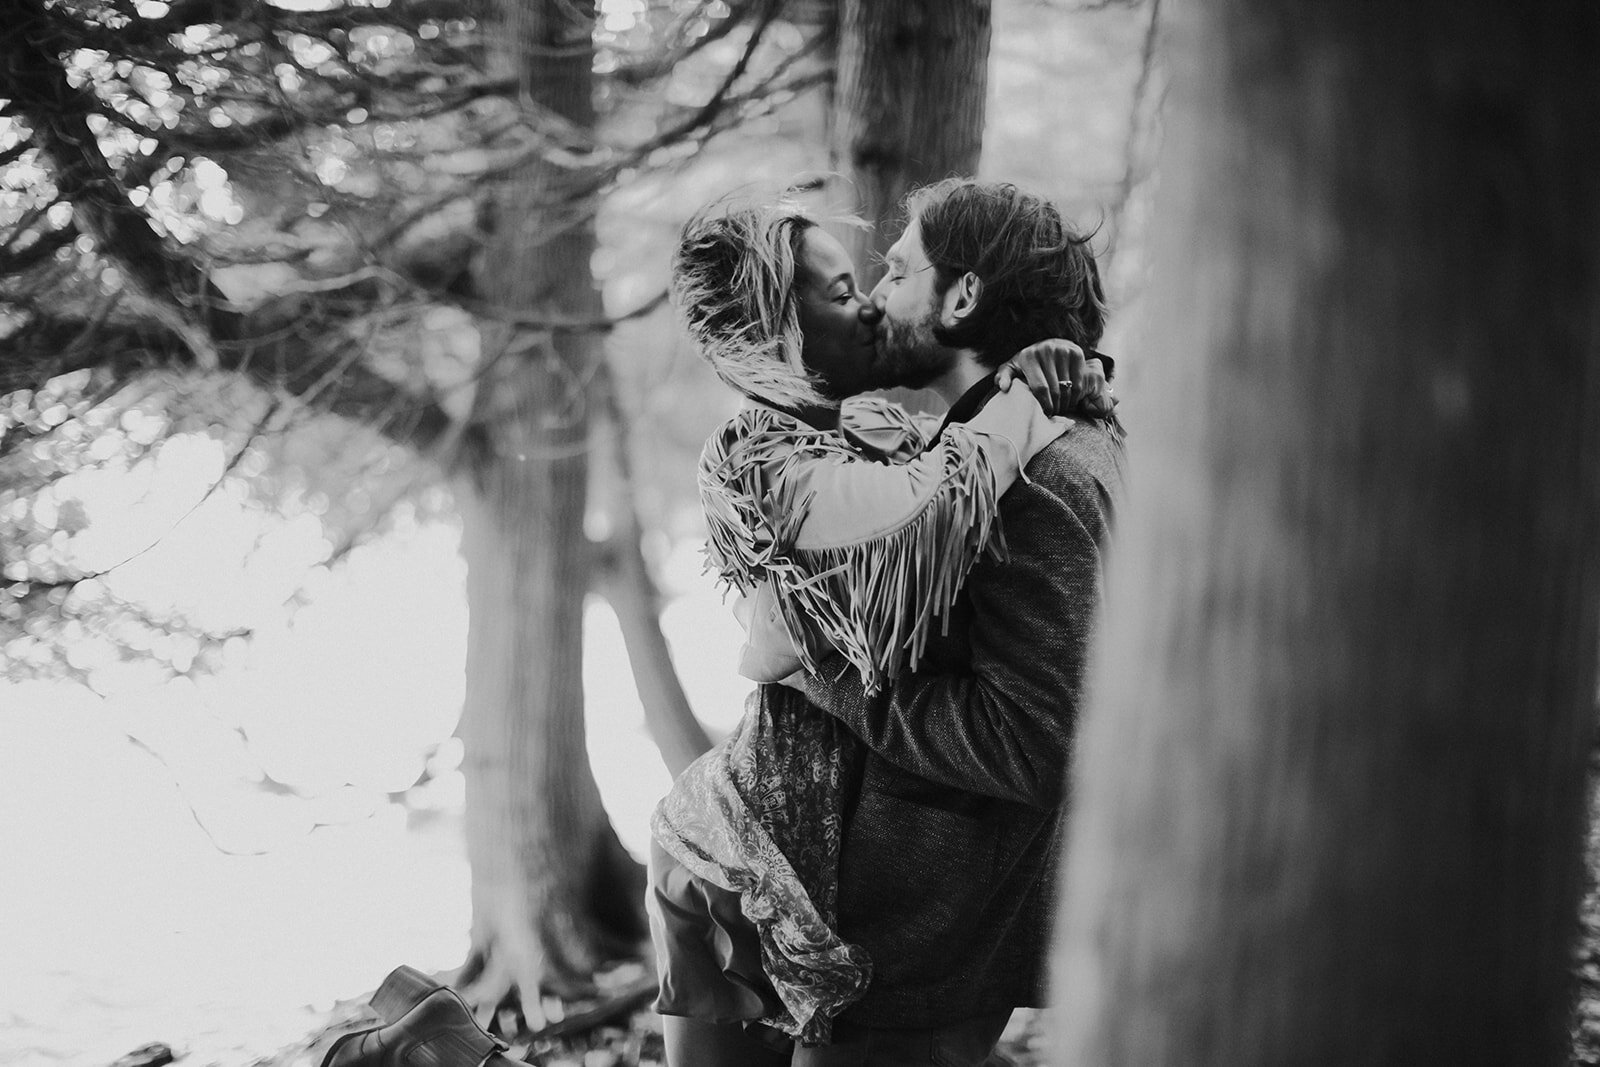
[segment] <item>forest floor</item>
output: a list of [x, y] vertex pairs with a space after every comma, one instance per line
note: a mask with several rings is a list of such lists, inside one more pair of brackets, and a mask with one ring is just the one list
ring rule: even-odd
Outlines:
[[[659, 1016], [649, 1010], [647, 1001], [644, 1007], [633, 1007], [607, 1017], [605, 1021], [556, 1037], [534, 1037], [525, 1034], [510, 1041], [509, 1056], [542, 1067], [663, 1067], [664, 1057]], [[258, 1062], [257, 1067], [316, 1067], [333, 1042], [345, 1033], [377, 1024], [364, 1001], [354, 1000], [338, 1004], [323, 1027], [307, 1035], [306, 1039]], [[1041, 1067], [1046, 1061], [1043, 1013], [1029, 1010], [1015, 1013], [997, 1052], [989, 1061], [989, 1067]], [[158, 1067], [166, 1061], [137, 1055], [118, 1062], [114, 1067]]]
[[[448, 816], [409, 830], [378, 831], [373, 820], [324, 829], [275, 854], [225, 859], [204, 850], [196, 866], [170, 843], [118, 829], [139, 847], [131, 857], [153, 874], [171, 866], [186, 871], [192, 892], [174, 896], [166, 879], [141, 889], [133, 867], [99, 845], [47, 854], [22, 847], [23, 869], [44, 872], [47, 859], [70, 874], [28, 896], [0, 865], [0, 897], [16, 905], [8, 919], [0, 915], [0, 946], [17, 971], [0, 979], [0, 1067], [157, 1067], [168, 1062], [184, 1067], [317, 1067], [337, 1036], [374, 1023], [360, 988], [400, 961], [438, 967], [460, 957], [466, 943], [452, 930], [465, 929], [466, 871], [456, 824]], [[637, 995], [616, 1012], [576, 1030], [584, 1005], [570, 1006], [563, 1033], [512, 1042], [516, 1056], [540, 1067], [646, 1067], [663, 1064], [659, 1021]], [[1581, 937], [1574, 954], [1575, 996], [1572, 1065], [1600, 1067], [1600, 819], [1594, 819], [1585, 844], [1590, 883], [1583, 900]], [[1045, 1018], [1031, 1011], [1017, 1013], [994, 1063], [1033, 1067], [1049, 1062]], [[115, 750], [91, 746], [83, 760], [32, 772], [75, 794], [115, 772]], [[80, 820], [59, 815], [34, 836], [53, 841], [91, 841], [109, 798], [85, 793]], [[84, 746], [100, 718], [89, 714], [50, 719], [50, 737]], [[162, 793], [155, 790], [117, 794], [129, 809], [156, 819]], [[33, 796], [49, 796], [25, 766], [10, 766], [8, 780]], [[645, 978], [641, 965], [611, 975], [618, 993]], [[359, 911], [340, 910], [355, 884], [366, 888]], [[110, 879], [118, 907], [106, 906], [97, 885]], [[75, 936], [64, 943], [54, 935], [75, 915]], [[167, 926], [183, 926], [183, 938], [156, 937]], [[161, 957], [161, 979], [140, 963]], [[207, 918], [225, 897], [238, 907]], [[1600, 806], [1599, 766], [1590, 802]], [[392, 898], [374, 894], [373, 885], [391, 887]], [[80, 886], [81, 899], [62, 887]]]
[[[637, 996], [616, 998], [620, 1009], [591, 1025], [560, 1036], [530, 1039], [527, 1034], [512, 1043], [511, 1055], [542, 1067], [650, 1067], [664, 1063], [659, 1018]], [[1591, 776], [1591, 819], [1585, 850], [1588, 880], [1581, 913], [1581, 938], [1574, 958], [1575, 1000], [1572, 1067], [1600, 1067], [1600, 764], [1598, 760]], [[258, 1067], [316, 1067], [329, 1044], [343, 1033], [373, 1024], [374, 1018], [361, 1000], [340, 1002], [321, 1029], [307, 1035], [307, 1040], [259, 1062]], [[1047, 1028], [1042, 1012], [1017, 1011], [989, 1067], [1041, 1067], [1048, 1061]], [[643, 967], [636, 965], [615, 977], [617, 984], [628, 985]], [[160, 1061], [142, 1060], [119, 1061], [119, 1067], [156, 1067]]]

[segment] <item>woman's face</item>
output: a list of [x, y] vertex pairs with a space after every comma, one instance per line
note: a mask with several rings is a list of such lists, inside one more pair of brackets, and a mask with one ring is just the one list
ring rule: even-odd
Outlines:
[[875, 375], [875, 336], [879, 313], [857, 285], [853, 264], [840, 242], [815, 225], [804, 230], [800, 242], [795, 287], [802, 338], [802, 358], [805, 365], [822, 379], [824, 390], [835, 399], [843, 399], [879, 387]]

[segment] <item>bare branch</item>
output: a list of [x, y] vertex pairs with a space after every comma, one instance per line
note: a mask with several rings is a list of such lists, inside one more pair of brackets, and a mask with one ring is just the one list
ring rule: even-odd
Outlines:
[[739, 59], [706, 103], [693, 114], [673, 128], [663, 132], [642, 147], [646, 151], [652, 151], [682, 137], [691, 131], [709, 124], [722, 109], [734, 85], [743, 77], [756, 50], [768, 29], [781, 11], [783, 6], [782, 0], [764, 0], [763, 8]]
[[609, 332], [621, 323], [650, 314], [666, 302], [669, 294], [666, 290], [662, 290], [634, 309], [613, 317], [575, 318], [519, 312], [487, 302], [468, 299], [457, 300], [458, 305], [472, 314], [551, 333]]
[[150, 297], [136, 288], [127, 292], [129, 302], [137, 311], [142, 312], [155, 320], [182, 341], [194, 358], [195, 365], [201, 370], [212, 371], [219, 369], [221, 361], [216, 348], [207, 332], [177, 309], [174, 305], [163, 300]]
[[[1140, 177], [1140, 151], [1145, 135], [1146, 102], [1155, 69], [1161, 0], [1150, 0], [1150, 9], [1141, 47], [1140, 70], [1133, 92], [1123, 154], [1124, 168], [1115, 196], [1107, 209], [1108, 216], [1118, 228]], [[1107, 0], [1108, 3], [1121, 3], [1125, 0]]]
[[[796, 94], [826, 83], [832, 71], [822, 70], [801, 75], [787, 81], [780, 80], [790, 67], [817, 45], [812, 41], [747, 92], [724, 96], [713, 109], [709, 104], [696, 109], [689, 117], [656, 136], [621, 153], [613, 153], [605, 164], [595, 168], [589, 181], [556, 198], [529, 206], [534, 210], [563, 207], [594, 198], [621, 173], [644, 163], [654, 152], [678, 143], [701, 145], [740, 122], [739, 111], [747, 105], [780, 95]], [[452, 204], [473, 195], [478, 189], [465, 184], [445, 189], [417, 202], [371, 241], [371, 248], [381, 251], [397, 242], [411, 227]], [[523, 150], [503, 158], [471, 175], [476, 184], [514, 173], [545, 146], [541, 141]], [[571, 219], [574, 225], [588, 216], [581, 214]]]
[[226, 481], [244, 457], [253, 441], [267, 431], [269, 424], [282, 408], [282, 400], [274, 398], [261, 418], [247, 434], [242, 442], [229, 458], [223, 469], [194, 503], [170, 523], [166, 532], [158, 535], [142, 547], [116, 562], [98, 570], [89, 571], [42, 581], [26, 580], [31, 592], [41, 588], [70, 587], [84, 581], [103, 577], [144, 556], [158, 546], [166, 536], [184, 522], [209, 500]]

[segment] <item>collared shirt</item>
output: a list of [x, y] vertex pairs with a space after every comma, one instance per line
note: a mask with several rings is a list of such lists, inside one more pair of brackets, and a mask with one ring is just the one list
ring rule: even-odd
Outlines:
[[996, 391], [995, 382], [995, 374], [991, 373], [973, 385], [952, 404], [934, 436], [933, 440], [937, 440], [948, 426], [954, 423], [965, 423], [975, 416]]
[[[946, 428], [953, 423], [965, 423], [974, 417], [997, 391], [994, 384], [995, 374], [991, 373], [970, 387], [950, 408], [932, 439], [936, 441]], [[1086, 357], [1101, 360], [1103, 374], [1108, 382], [1113, 379], [1115, 363], [1112, 358], [1096, 351], [1090, 350]]]

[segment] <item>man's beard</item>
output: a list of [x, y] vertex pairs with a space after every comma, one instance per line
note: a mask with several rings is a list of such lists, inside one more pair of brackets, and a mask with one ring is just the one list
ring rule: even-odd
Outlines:
[[941, 344], [935, 337], [936, 311], [930, 310], [911, 323], [898, 323], [885, 318], [877, 352], [878, 360], [877, 375], [881, 387], [923, 388], [943, 375], [955, 364], [957, 352]]

